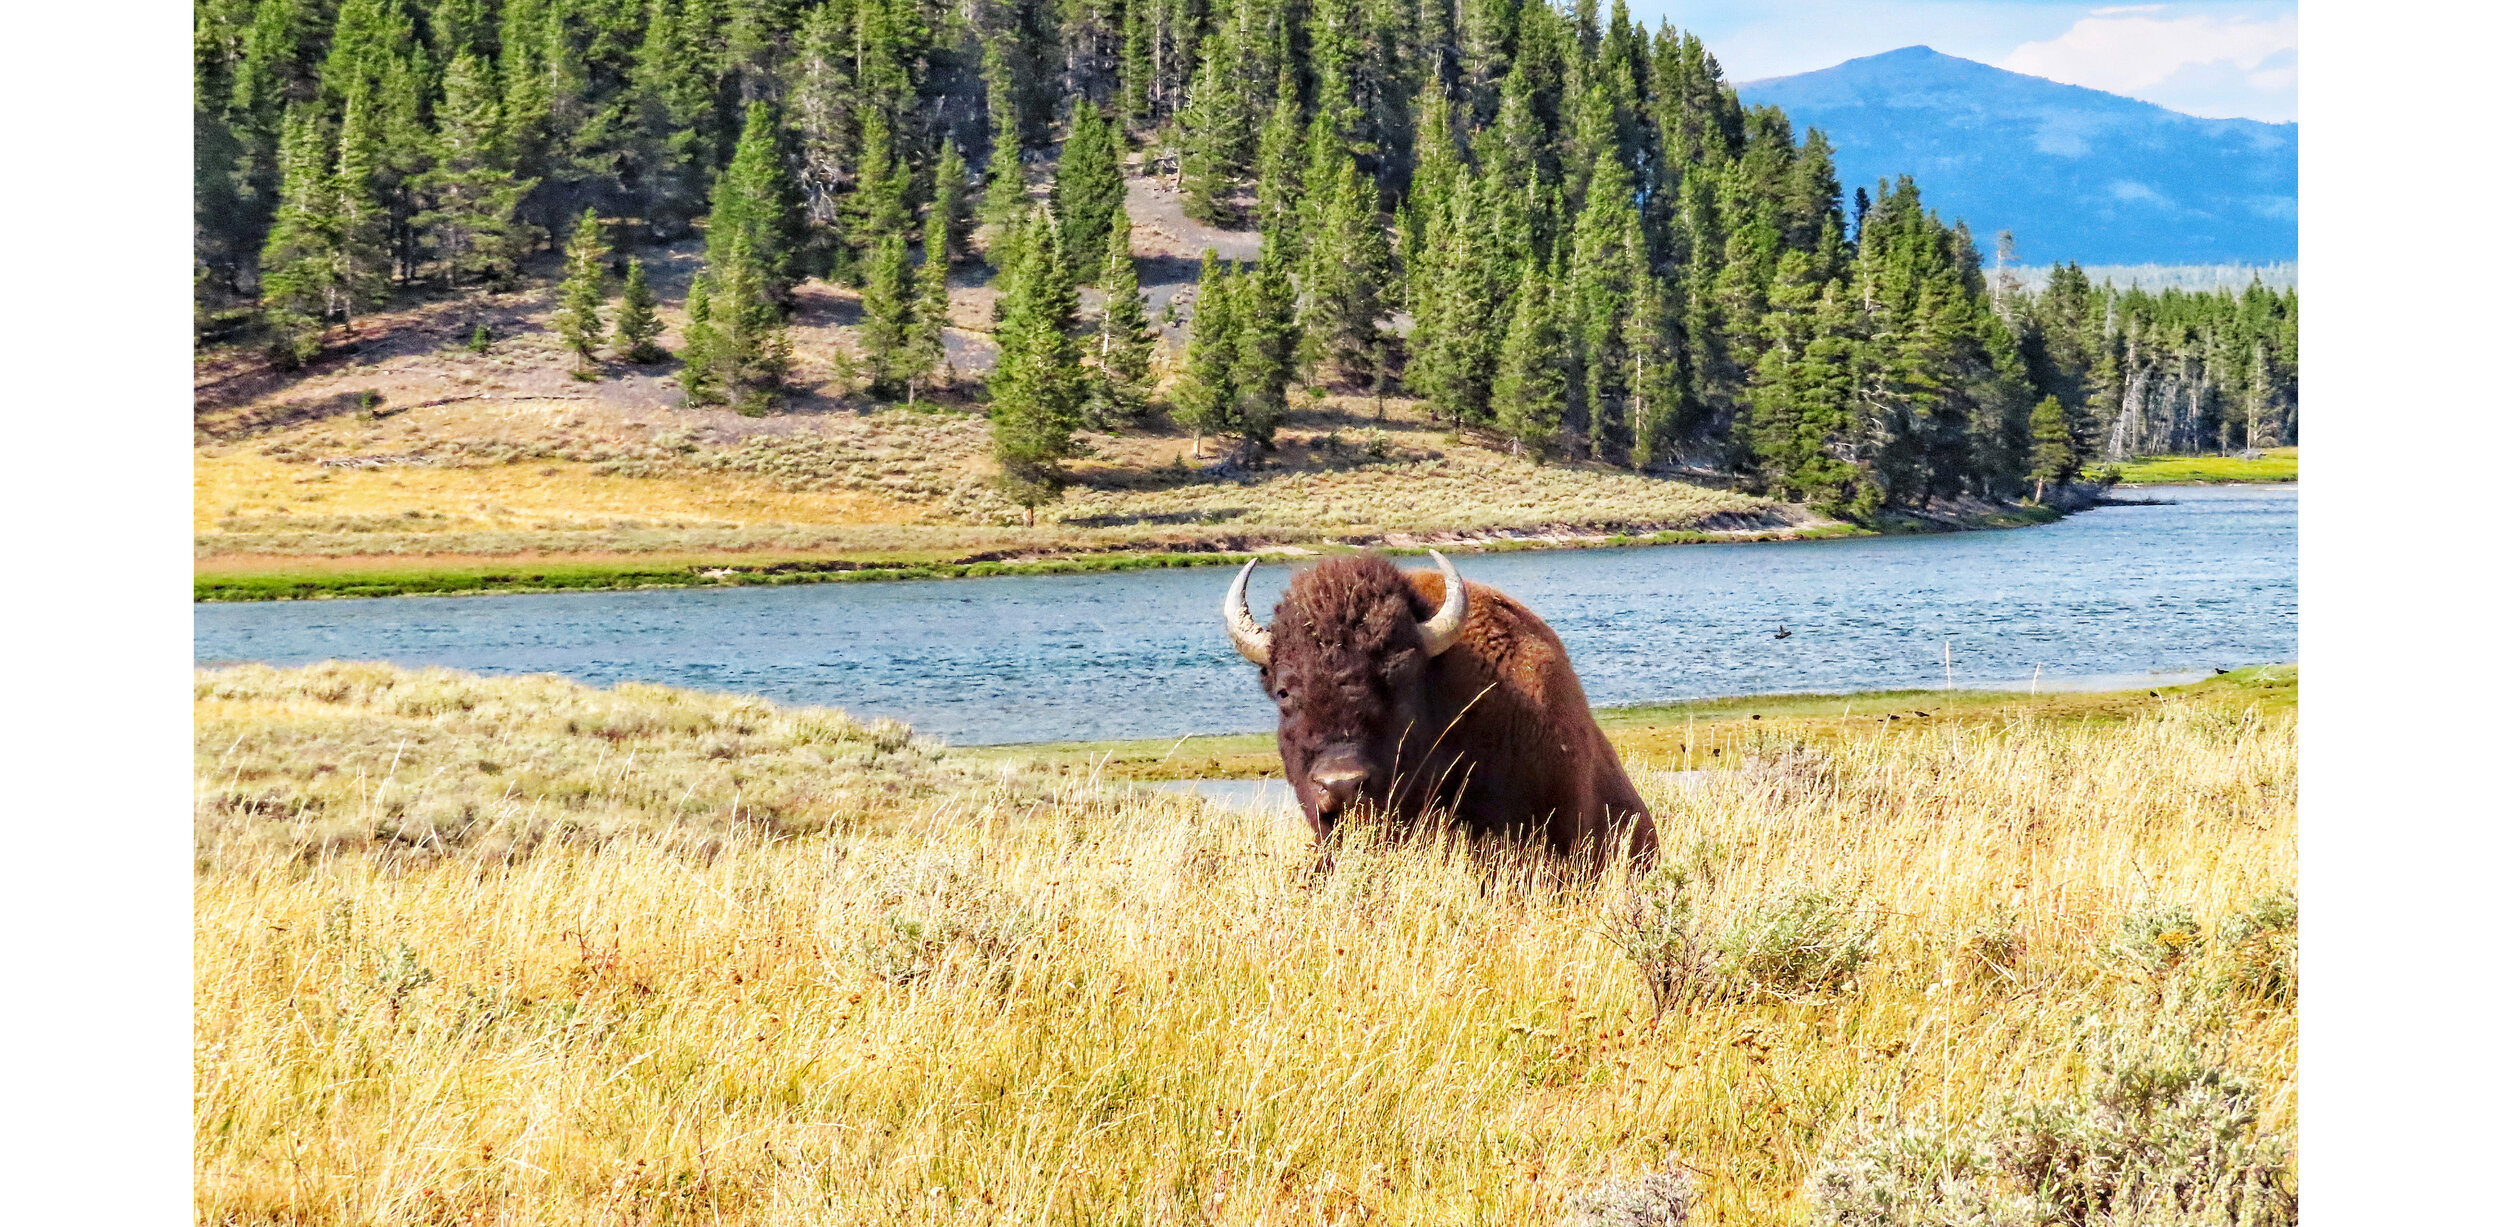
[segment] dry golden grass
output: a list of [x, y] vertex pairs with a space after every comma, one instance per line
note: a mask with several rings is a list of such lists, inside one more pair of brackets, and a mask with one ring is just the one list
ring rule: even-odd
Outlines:
[[204, 534], [281, 527], [339, 532], [378, 531], [433, 535], [454, 531], [596, 532], [624, 519], [681, 528], [751, 525], [862, 525], [902, 521], [916, 510], [888, 497], [861, 491], [791, 491], [764, 478], [742, 475], [639, 477], [597, 472], [592, 465], [558, 460], [492, 468], [419, 467], [321, 468], [283, 463], [251, 452], [232, 452], [195, 458], [195, 532]]
[[537, 393], [526, 387], [487, 399], [395, 409], [377, 420], [332, 391], [331, 413], [242, 434], [212, 414], [194, 458], [194, 554], [211, 570], [223, 559], [793, 551], [844, 555], [1063, 552], [1375, 540], [1401, 534], [1446, 536], [1677, 530], [1775, 534], [1822, 523], [1799, 509], [1732, 492], [1594, 466], [1539, 465], [1451, 436], [1407, 403], [1394, 404], [1383, 422], [1345, 407], [1306, 416], [1282, 432], [1275, 464], [1250, 475], [1223, 475], [1186, 460], [1187, 436], [1147, 428], [1086, 438], [1092, 456], [1075, 464], [1076, 484], [1031, 527], [994, 489], [986, 420], [961, 410], [820, 413], [759, 420], [650, 404], [651, 388], [617, 389], [618, 403], [549, 398], [605, 393]]
[[[541, 679], [481, 680], [362, 667], [204, 672], [198, 689], [200, 866], [196, 884], [197, 1202], [201, 1222], [1526, 1223], [1554, 1221], [1573, 1189], [1680, 1160], [1698, 1173], [1707, 1222], [1798, 1222], [1817, 1156], [1861, 1125], [1923, 1114], [1969, 1122], [2007, 1095], [2060, 1096], [2077, 1085], [2088, 1024], [2189, 1016], [2263, 1091], [2266, 1128], [2294, 1137], [2297, 1007], [2220, 990], [2183, 1015], [2184, 984], [2222, 982], [2218, 944], [2161, 973], [2111, 954], [2128, 916], [2173, 904], [2212, 924], [2257, 896], [2296, 888], [2294, 720], [2211, 696], [2108, 723], [1891, 726], [1803, 749], [1777, 719], [1756, 724], [1739, 769], [1688, 784], [1635, 760], [1705, 936], [1732, 934], [1799, 892], [1822, 891], [1873, 944], [1837, 983], [1731, 981], [1654, 1017], [1642, 977], [1607, 932], [1624, 913], [1624, 882], [1561, 888], [1515, 866], [1481, 869], [1429, 848], [1354, 847], [1315, 879], [1300, 823], [981, 764], [821, 714], [639, 687], [600, 693]], [[737, 823], [724, 811], [769, 795], [784, 820]], [[426, 812], [428, 837], [371, 839]]]

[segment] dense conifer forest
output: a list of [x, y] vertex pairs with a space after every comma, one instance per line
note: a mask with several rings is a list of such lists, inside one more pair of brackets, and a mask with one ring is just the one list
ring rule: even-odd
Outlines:
[[[1697, 39], [1596, 7], [1529, 0], [965, 0], [200, 0], [195, 9], [195, 279], [204, 342], [262, 344], [282, 367], [316, 358], [340, 326], [400, 295], [510, 288], [561, 256], [559, 331], [589, 378], [599, 354], [660, 359], [655, 304], [636, 252], [700, 237], [705, 265], [685, 300], [678, 378], [688, 401], [770, 412], [791, 370], [785, 323], [795, 285], [822, 277], [858, 288], [862, 358], [880, 401], [916, 402], [942, 367], [948, 268], [985, 260], [1000, 292], [986, 400], [1004, 484], [1027, 507], [1052, 495], [1078, 428], [1115, 430], [1154, 412], [1232, 444], [1246, 466], [1311, 392], [1418, 396], [1437, 417], [1539, 457], [1638, 467], [1716, 466], [1776, 495], [1855, 517], [1956, 496], [2031, 498], [2120, 456], [2295, 442], [2298, 430], [2297, 295], [2268, 290], [2149, 293], [2093, 285], [2071, 264], [2027, 291], [1902, 178], [1844, 190], [1823, 137], [1739, 99]], [[1259, 231], [1256, 260], [1205, 259], [1183, 351], [1161, 355], [1130, 256], [1129, 178], [1168, 176], [1194, 219]]]

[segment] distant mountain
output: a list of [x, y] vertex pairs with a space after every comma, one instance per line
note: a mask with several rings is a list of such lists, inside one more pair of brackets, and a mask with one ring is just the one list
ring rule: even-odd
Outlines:
[[1929, 208], [1968, 223], [1983, 253], [1990, 253], [1998, 230], [2012, 229], [2023, 264], [2193, 264], [2297, 260], [2297, 125], [2191, 117], [2143, 101], [2027, 76], [1916, 46], [1851, 60], [1823, 70], [1738, 85], [1743, 101], [1781, 106], [1801, 139], [1808, 127], [1820, 128], [1833, 143], [1846, 190], [1908, 172]]

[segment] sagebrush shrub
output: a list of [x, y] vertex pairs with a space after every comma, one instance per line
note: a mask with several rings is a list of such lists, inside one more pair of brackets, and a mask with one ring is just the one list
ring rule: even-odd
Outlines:
[[2179, 905], [2155, 905], [2124, 916], [2109, 952], [2123, 964], [2148, 974], [2160, 975], [2176, 969], [2203, 948], [2204, 928], [2186, 907]]
[[1604, 934], [1634, 966], [1650, 996], [1653, 1012], [1661, 1014], [1703, 985], [1708, 967], [1707, 944], [1697, 939], [1694, 930], [1694, 906], [1688, 886], [1676, 881], [1662, 881], [1650, 890], [1635, 895], [1605, 922]]
[[1662, 863], [1648, 876], [1646, 889], [1634, 893], [1606, 919], [1602, 933], [1633, 964], [1650, 995], [1653, 1011], [1658, 1013], [1707, 988], [1713, 953], [1710, 943], [1698, 936], [1696, 921], [1697, 899], [1714, 884], [1726, 854], [1725, 846], [1705, 836], [1693, 843], [1682, 857]]
[[1830, 891], [1805, 889], [1739, 916], [1719, 942], [1720, 976], [1729, 991], [1741, 996], [1796, 996], [1839, 987], [1848, 982], [1875, 951], [1875, 928], [1845, 900]]
[[1688, 1221], [1697, 1193], [1692, 1178], [1679, 1170], [1650, 1171], [1629, 1179], [1608, 1182], [1572, 1196], [1568, 1203], [1569, 1216], [1564, 1221], [1565, 1227], [1680, 1227]]
[[2019, 966], [2029, 943], [2017, 917], [2012, 911], [2000, 911], [1972, 929], [1964, 939], [1960, 952], [1970, 972], [1981, 982], [2011, 985], [2017, 982]]
[[893, 983], [909, 983], [955, 966], [990, 987], [1003, 987], [1011, 976], [1010, 959], [1037, 925], [1035, 914], [1007, 892], [981, 866], [939, 852], [912, 858], [888, 873], [879, 887], [886, 910], [879, 928], [859, 939], [859, 954], [872, 975]]
[[2219, 928], [2218, 943], [2228, 960], [2224, 973], [2229, 987], [2266, 1001], [2287, 1005], [2297, 998], [2298, 906], [2296, 897], [2285, 891], [2261, 896], [2224, 920]]
[[2092, 1078], [2078, 1094], [2066, 1098], [2005, 1104], [1977, 1126], [1957, 1130], [1922, 1121], [1874, 1127], [1828, 1156], [1809, 1179], [1807, 1194], [1815, 1223], [1838, 1227], [2013, 1227], [2177, 1224], [2181, 1227], [2290, 1227], [2298, 1217], [2285, 1146], [2258, 1129], [2257, 1091], [2241, 1076], [2216, 1064], [2166, 1022], [2143, 1034], [2104, 1030], [2095, 1041]]

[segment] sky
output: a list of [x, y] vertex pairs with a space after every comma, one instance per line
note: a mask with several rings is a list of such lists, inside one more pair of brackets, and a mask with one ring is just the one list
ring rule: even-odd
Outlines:
[[1654, 27], [1662, 21], [1693, 33], [1716, 55], [1731, 82], [1748, 81], [1829, 67], [1845, 60], [1915, 44], [2026, 74], [2121, 94], [2198, 116], [2284, 122], [2297, 120], [2297, 16], [2293, 0], [2194, 0], [2184, 3], [2114, 5], [2028, 0], [1628, 0], [1632, 15]]

